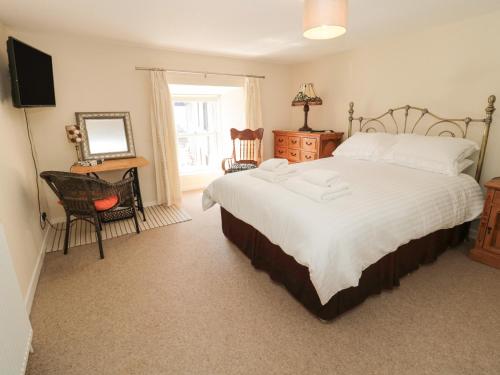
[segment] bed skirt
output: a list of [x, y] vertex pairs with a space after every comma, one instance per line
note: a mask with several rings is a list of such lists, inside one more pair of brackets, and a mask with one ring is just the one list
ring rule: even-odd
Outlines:
[[332, 297], [327, 304], [322, 305], [315, 289], [310, 280], [307, 267], [301, 265], [288, 255], [278, 246], [271, 243], [265, 236], [248, 224], [238, 219], [221, 207], [222, 228], [224, 235], [238, 247], [251, 261], [254, 267], [268, 273], [273, 280], [284, 285], [290, 293], [312, 313], [323, 320], [331, 320], [346, 311], [358, 305], [371, 295], [378, 294], [384, 289], [391, 289], [399, 285], [400, 278], [415, 270], [422, 264], [431, 263], [448, 248], [460, 244], [467, 236], [470, 223], [465, 223], [450, 229], [437, 231], [419, 239], [410, 241], [393, 252], [388, 254], [364, 270], [357, 287], [350, 287], [339, 292]]

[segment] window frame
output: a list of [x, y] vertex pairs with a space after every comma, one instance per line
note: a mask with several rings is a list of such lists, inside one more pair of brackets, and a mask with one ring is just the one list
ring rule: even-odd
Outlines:
[[[220, 158], [222, 150], [222, 138], [221, 134], [222, 130], [221, 115], [221, 95], [216, 94], [212, 95], [199, 95], [195, 94], [191, 95], [173, 95], [172, 96], [172, 104], [174, 108], [176, 102], [200, 102], [216, 102], [215, 121], [214, 128], [210, 131], [201, 132], [183, 133], [177, 132], [177, 127], [175, 123], [175, 108], [174, 111], [174, 124], [176, 127], [176, 144], [178, 148], [178, 138], [186, 138], [207, 137], [210, 142], [210, 137], [214, 137], [215, 148], [217, 153], [216, 158]], [[206, 166], [201, 166], [196, 169], [188, 171], [184, 170], [184, 172], [179, 165], [179, 172], [180, 176], [197, 175], [214, 172], [218, 170], [217, 163], [213, 162]]]

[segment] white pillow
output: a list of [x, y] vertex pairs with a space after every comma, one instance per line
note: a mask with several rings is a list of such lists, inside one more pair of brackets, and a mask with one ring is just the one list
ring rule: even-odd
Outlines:
[[468, 168], [475, 163], [474, 161], [469, 159], [467, 159], [460, 161], [458, 164], [458, 174], [459, 174]]
[[396, 142], [397, 138], [395, 134], [379, 133], [373, 133], [357, 132], [338, 146], [333, 153], [334, 156], [342, 156], [357, 159], [376, 161], [380, 159]]
[[397, 141], [383, 156], [382, 160], [391, 163], [413, 168], [454, 176], [458, 175], [464, 169], [470, 165], [470, 162], [463, 163], [463, 161], [479, 150], [478, 144], [470, 140], [461, 138], [432, 136], [424, 136], [412, 134], [401, 134], [396, 137]]

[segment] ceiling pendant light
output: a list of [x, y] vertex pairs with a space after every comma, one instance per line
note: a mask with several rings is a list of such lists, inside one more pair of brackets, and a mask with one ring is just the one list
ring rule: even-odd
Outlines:
[[347, 0], [304, 0], [303, 29], [304, 29], [303, 36], [309, 39], [331, 39], [340, 36], [346, 32], [347, 18]]

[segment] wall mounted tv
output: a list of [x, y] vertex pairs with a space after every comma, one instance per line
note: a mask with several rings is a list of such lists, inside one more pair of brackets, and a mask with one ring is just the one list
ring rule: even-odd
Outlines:
[[35, 107], [56, 106], [54, 88], [52, 62], [51, 56], [28, 45], [10, 36], [7, 41], [7, 48], [9, 60], [9, 67], [11, 78], [13, 105], [18, 108], [27, 107]]

